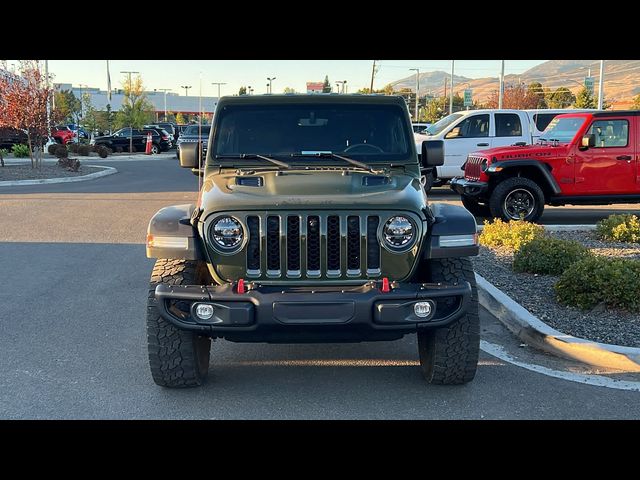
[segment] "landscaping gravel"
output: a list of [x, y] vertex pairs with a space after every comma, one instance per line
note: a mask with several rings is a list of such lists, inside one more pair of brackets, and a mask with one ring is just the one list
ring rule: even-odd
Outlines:
[[[513, 254], [506, 249], [491, 249], [481, 246], [479, 256], [473, 260], [476, 271], [544, 322], [561, 332], [582, 338], [604, 343], [636, 347], [640, 347], [640, 315], [622, 311], [609, 309], [601, 305], [597, 306], [592, 311], [583, 311], [579, 309], [557, 304], [553, 287], [559, 277], [524, 273], [514, 273], [511, 268]], [[552, 237], [579, 241], [599, 255], [640, 259], [640, 244], [634, 244], [615, 242], [604, 242], [595, 238], [595, 232], [570, 231], [548, 233]]]
[[79, 172], [72, 172], [55, 164], [43, 163], [41, 168], [32, 169], [30, 164], [8, 165], [4, 167], [0, 167], [0, 181], [9, 181], [22, 180], [41, 179], [82, 176], [103, 170], [102, 168], [90, 167], [81, 164]]

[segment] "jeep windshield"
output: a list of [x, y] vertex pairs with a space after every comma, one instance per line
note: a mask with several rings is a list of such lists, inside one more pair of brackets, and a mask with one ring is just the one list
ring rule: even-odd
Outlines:
[[409, 162], [414, 160], [407, 112], [397, 105], [361, 104], [323, 104], [311, 103], [304, 104], [227, 105], [219, 115], [210, 161], [222, 165], [236, 165], [253, 156], [252, 166], [261, 161], [257, 155], [267, 156], [293, 163], [321, 163], [328, 164], [343, 163], [335, 154], [369, 163]]
[[539, 143], [546, 142], [554, 142], [567, 143], [571, 142], [580, 128], [581, 128], [585, 121], [585, 117], [564, 117], [558, 116], [553, 119], [542, 133], [539, 139]]

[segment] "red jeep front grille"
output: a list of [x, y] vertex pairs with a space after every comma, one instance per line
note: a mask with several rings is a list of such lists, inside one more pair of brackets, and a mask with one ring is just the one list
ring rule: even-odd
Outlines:
[[482, 163], [485, 159], [481, 157], [472, 156], [468, 156], [465, 166], [465, 178], [469, 180], [479, 180], [481, 173], [481, 167]]

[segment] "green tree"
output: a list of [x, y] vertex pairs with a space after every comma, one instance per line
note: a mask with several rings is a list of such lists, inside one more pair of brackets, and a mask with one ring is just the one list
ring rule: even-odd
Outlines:
[[176, 116], [176, 123], [182, 125], [186, 124], [186, 120], [183, 114], [179, 112]]
[[576, 98], [567, 87], [559, 87], [552, 93], [547, 93], [546, 98], [547, 104], [549, 108], [566, 108], [574, 104], [576, 100]]
[[77, 98], [71, 90], [63, 90], [54, 92], [54, 103], [56, 112], [58, 113], [62, 121], [66, 123], [76, 123], [79, 118], [81, 110], [81, 104], [80, 99]]
[[633, 102], [632, 109], [636, 110], [640, 110], [640, 92], [639, 94], [633, 97]]
[[331, 85], [327, 74], [325, 77], [325, 79], [323, 85], [323, 93], [331, 93], [332, 90]]
[[597, 103], [592, 95], [590, 90], [584, 87], [578, 92], [574, 106], [577, 108], [582, 108], [593, 109], [597, 108]]
[[289, 87], [285, 87], [283, 91], [283, 93], [287, 94], [288, 93], [296, 93], [296, 90], [293, 88]]
[[128, 81], [123, 82], [124, 90], [124, 97], [120, 111], [117, 114], [115, 120], [115, 127], [120, 128], [130, 126], [134, 128], [142, 128], [144, 124], [152, 122], [154, 117], [154, 108], [144, 92], [144, 85], [139, 74], [134, 80], [133, 78], [130, 85]]
[[247, 93], [247, 88], [245, 86], [241, 86], [239, 89], [238, 95], [246, 95]]
[[537, 98], [537, 106], [533, 108], [543, 109], [547, 107], [547, 103], [545, 97], [545, 93], [544, 88], [540, 82], [533, 82], [528, 85], [527, 90], [527, 95], [532, 98]]

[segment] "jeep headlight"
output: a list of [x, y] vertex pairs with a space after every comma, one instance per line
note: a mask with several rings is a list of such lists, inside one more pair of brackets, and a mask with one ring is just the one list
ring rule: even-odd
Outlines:
[[240, 221], [233, 217], [229, 216], [223, 216], [214, 220], [210, 229], [210, 237], [214, 248], [222, 253], [232, 253], [238, 250], [241, 246], [244, 239], [244, 230]]
[[384, 225], [382, 231], [382, 236], [387, 247], [394, 251], [401, 251], [406, 250], [412, 246], [416, 233], [416, 229], [413, 223], [409, 218], [399, 215], [390, 217]]

